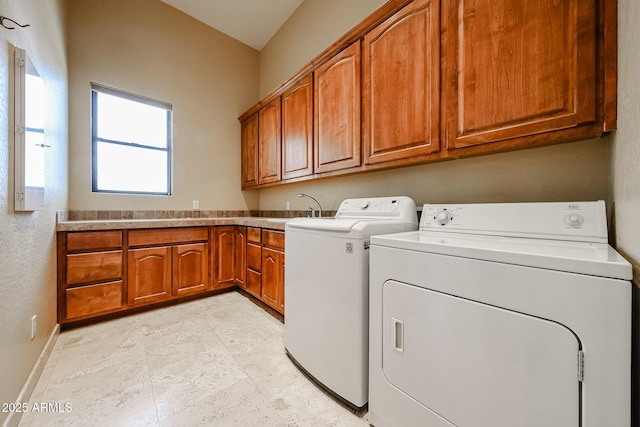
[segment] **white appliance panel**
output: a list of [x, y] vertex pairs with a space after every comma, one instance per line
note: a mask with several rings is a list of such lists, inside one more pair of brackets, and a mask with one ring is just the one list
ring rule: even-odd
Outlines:
[[416, 230], [418, 226], [415, 202], [407, 196], [364, 199], [348, 199], [342, 202], [335, 218], [298, 218], [288, 221], [285, 227], [285, 291], [286, 297], [284, 343], [288, 354], [308, 373], [324, 386], [352, 406], [362, 407], [368, 402], [369, 270], [369, 240], [371, 235]]
[[579, 398], [580, 388], [577, 373], [578, 340], [568, 328], [553, 322], [390, 280], [383, 284], [382, 349], [382, 372], [389, 383], [454, 425], [483, 427], [510, 426], [535, 427], [541, 426], [562, 427], [579, 425]]
[[390, 280], [408, 284], [545, 319], [565, 325], [580, 337], [584, 354], [584, 380], [582, 384], [582, 427], [594, 427], [604, 425], [629, 426], [631, 330], [631, 287], [628, 281], [462, 257], [421, 251], [418, 242], [409, 243], [405, 236], [416, 235], [424, 232], [398, 233], [393, 245], [390, 236], [384, 236], [384, 245], [377, 244], [383, 237], [371, 238], [370, 269], [370, 379], [369, 413], [370, 422], [377, 427], [396, 427], [420, 425], [435, 427], [452, 425], [420, 403], [411, 395], [391, 384], [383, 372], [383, 306], [383, 285]]
[[368, 288], [361, 283], [368, 283], [368, 261], [369, 251], [362, 240], [320, 235], [312, 233], [297, 232], [286, 234], [286, 303], [284, 344], [287, 350], [299, 364], [324, 385], [356, 406], [362, 406], [367, 402], [368, 364], [368, 317], [361, 315], [368, 311]]

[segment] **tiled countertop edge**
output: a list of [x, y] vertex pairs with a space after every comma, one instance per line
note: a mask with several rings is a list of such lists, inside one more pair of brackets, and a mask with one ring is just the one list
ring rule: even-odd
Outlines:
[[284, 230], [285, 223], [289, 218], [235, 217], [216, 218], [187, 218], [165, 219], [137, 219], [115, 220], [93, 220], [71, 221], [59, 221], [56, 228], [57, 231], [84, 231], [101, 230], [124, 229], [162, 228], [181, 227], [209, 226], [222, 225], [239, 225], [280, 230]]

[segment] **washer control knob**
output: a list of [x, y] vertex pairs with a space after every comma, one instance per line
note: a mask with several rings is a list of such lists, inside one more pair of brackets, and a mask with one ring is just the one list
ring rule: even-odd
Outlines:
[[572, 227], [577, 227], [581, 225], [584, 221], [584, 217], [578, 214], [570, 214], [565, 217], [565, 223], [568, 225]]
[[362, 210], [364, 210], [368, 208], [369, 206], [369, 201], [365, 200], [361, 201], [360, 201], [357, 206]]
[[451, 217], [450, 213], [444, 210], [442, 210], [436, 214], [436, 220], [439, 224], [444, 225], [450, 222], [451, 218]]

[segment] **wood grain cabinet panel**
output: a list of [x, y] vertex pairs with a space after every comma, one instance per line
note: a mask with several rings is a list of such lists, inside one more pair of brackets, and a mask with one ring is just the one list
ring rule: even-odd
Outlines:
[[123, 283], [121, 279], [118, 281], [65, 289], [65, 307], [66, 319], [74, 320], [75, 319], [117, 311], [123, 307]]
[[261, 184], [273, 183], [281, 180], [281, 160], [282, 154], [281, 150], [282, 146], [281, 135], [281, 98], [277, 97], [259, 111], [259, 123], [258, 127], [259, 139], [259, 178], [258, 183]]
[[256, 243], [261, 243], [261, 229], [256, 227], [247, 227], [247, 242]]
[[247, 285], [245, 290], [252, 295], [259, 299], [262, 297], [262, 277], [261, 272], [252, 270], [253, 269], [247, 269]]
[[267, 304], [278, 311], [284, 314], [284, 253], [263, 246], [262, 251], [262, 300]]
[[235, 259], [235, 226], [216, 226], [214, 229], [214, 271], [215, 271], [213, 283], [212, 285], [214, 289], [220, 289], [235, 286], [236, 282]]
[[161, 247], [132, 249], [128, 251], [128, 272], [127, 276], [128, 280], [128, 301], [129, 305], [139, 305], [161, 301], [171, 297], [172, 289], [172, 254], [171, 247]]
[[262, 231], [262, 245], [281, 250], [284, 250], [285, 238], [285, 233], [280, 231], [264, 229]]
[[443, 2], [443, 13], [447, 28], [447, 46], [444, 57], [445, 78], [446, 131], [450, 150], [571, 128], [596, 121], [596, 87], [597, 9], [596, 0], [525, 0], [508, 2], [488, 0], [458, 0]]
[[208, 231], [207, 227], [188, 227], [184, 228], [149, 229], [128, 231], [128, 242], [130, 247], [135, 246], [144, 246], [162, 244], [169, 244], [185, 242], [204, 241], [208, 240]]
[[253, 187], [258, 185], [259, 134], [258, 119], [258, 112], [241, 123], [241, 185], [243, 189]]
[[248, 242], [246, 250], [246, 262], [247, 268], [252, 269], [256, 271], [261, 271], [261, 247], [259, 244], [249, 243]]
[[71, 252], [80, 251], [86, 251], [104, 249], [111, 249], [122, 248], [122, 231], [84, 231], [82, 232], [73, 232], [67, 233], [67, 251]]
[[66, 257], [66, 284], [78, 284], [95, 282], [121, 278], [122, 276], [122, 251], [110, 251], [75, 254], [68, 254]]
[[234, 245], [234, 254], [235, 258], [234, 261], [235, 279], [236, 285], [244, 289], [246, 288], [246, 277], [247, 253], [246, 255], [247, 247], [247, 230], [245, 226], [235, 226]]
[[310, 175], [313, 173], [313, 83], [312, 74], [309, 75], [282, 94], [282, 180]]
[[357, 41], [325, 63], [317, 68], [314, 74], [314, 125], [315, 143], [314, 147], [315, 167], [315, 173], [321, 173], [357, 167], [361, 164], [361, 53], [360, 41]]
[[173, 291], [173, 295], [183, 295], [202, 292], [209, 288], [209, 264], [207, 244], [203, 243], [196, 243], [194, 244], [180, 245], [172, 247], [173, 253], [172, 265], [173, 273], [173, 279], [172, 283]]
[[363, 42], [363, 140], [365, 164], [374, 164], [401, 160], [405, 163], [413, 163], [423, 160], [426, 155], [440, 150], [440, 24], [439, 1], [416, 0], [385, 21], [366, 35]]

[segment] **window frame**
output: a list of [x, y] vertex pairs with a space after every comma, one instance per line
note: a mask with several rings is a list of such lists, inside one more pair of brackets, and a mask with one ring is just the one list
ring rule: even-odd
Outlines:
[[[98, 84], [91, 82], [91, 163], [92, 192], [97, 193], [102, 193], [132, 195], [147, 195], [170, 196], [172, 195], [172, 108], [171, 104]], [[166, 152], [167, 160], [167, 173], [166, 192], [141, 191], [127, 190], [107, 190], [98, 188], [98, 157], [97, 153], [98, 143], [104, 143], [156, 151]], [[112, 140], [98, 137], [98, 115], [97, 98], [99, 92], [105, 94], [167, 110], [166, 111], [167, 115], [166, 126], [167, 143], [165, 148], [158, 147], [132, 142]]]

